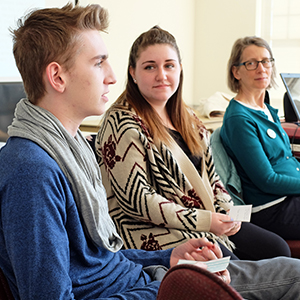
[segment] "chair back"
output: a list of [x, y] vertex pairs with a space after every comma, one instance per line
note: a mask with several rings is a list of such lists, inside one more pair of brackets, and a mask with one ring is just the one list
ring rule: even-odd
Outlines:
[[235, 205], [243, 205], [245, 204], [242, 198], [242, 188], [240, 178], [235, 167], [234, 163], [228, 155], [224, 147], [220, 136], [220, 132], [221, 128], [219, 127], [212, 133], [210, 141], [211, 142], [211, 146], [214, 162], [216, 172], [219, 176], [226, 189], [229, 193]]
[[0, 270], [0, 300], [14, 300], [14, 299], [9, 286], [6, 278], [1, 269]]
[[162, 281], [157, 296], [157, 300], [213, 300], [217, 299], [228, 300], [241, 300], [243, 299], [237, 291], [214, 274], [197, 266], [188, 264], [181, 264], [173, 267], [167, 272]]
[[[245, 204], [242, 198], [242, 189], [240, 180], [233, 162], [227, 154], [220, 137], [220, 132], [221, 128], [217, 128], [211, 135], [211, 145], [213, 156], [216, 172], [218, 174], [226, 189], [229, 193], [235, 205], [241, 205]], [[289, 245], [291, 252], [291, 256], [294, 258], [300, 258], [300, 240], [286, 240], [287, 244]]]

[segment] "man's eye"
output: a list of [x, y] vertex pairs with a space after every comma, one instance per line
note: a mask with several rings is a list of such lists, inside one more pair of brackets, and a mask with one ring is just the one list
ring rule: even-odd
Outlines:
[[96, 66], [101, 67], [101, 65], [103, 62], [104, 61], [100, 61], [96, 63]]

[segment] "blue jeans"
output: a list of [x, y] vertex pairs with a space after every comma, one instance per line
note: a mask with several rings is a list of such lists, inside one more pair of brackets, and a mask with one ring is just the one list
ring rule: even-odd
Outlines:
[[300, 291], [300, 260], [286, 257], [278, 257], [276, 258], [268, 259], [257, 261], [249, 261], [235, 260], [231, 261], [228, 268], [231, 278], [231, 285], [246, 299], [277, 300], [275, 299], [286, 300], [299, 299]]

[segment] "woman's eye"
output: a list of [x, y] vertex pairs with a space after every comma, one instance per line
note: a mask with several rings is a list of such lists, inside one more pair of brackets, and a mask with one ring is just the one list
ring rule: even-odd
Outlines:
[[151, 70], [155, 67], [148, 65], [150, 66], [146, 66], [145, 69], [146, 70]]
[[174, 65], [173, 64], [170, 64], [166, 65], [166, 68], [174, 68]]

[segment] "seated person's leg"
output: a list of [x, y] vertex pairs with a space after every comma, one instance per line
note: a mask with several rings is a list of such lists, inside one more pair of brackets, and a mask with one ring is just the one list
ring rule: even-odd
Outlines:
[[295, 259], [283, 257], [277, 257], [277, 258], [255, 261], [245, 261], [239, 260], [231, 261], [228, 268], [231, 276], [231, 286], [235, 288], [245, 299], [299, 299], [300, 283], [300, 279], [299, 275], [300, 269], [300, 259]]
[[299, 219], [300, 211], [300, 196], [288, 196], [285, 200], [277, 204], [252, 214], [251, 218], [251, 222], [257, 225], [273, 232], [279, 235], [286, 240], [300, 240], [300, 217]]
[[238, 260], [239, 258], [232, 252], [222, 244], [220, 243], [218, 243], [220, 248], [221, 248], [222, 254], [223, 252], [223, 257], [231, 256], [230, 257], [230, 259], [233, 260]]
[[285, 256], [290, 257], [291, 255], [290, 249], [286, 241], [276, 234], [250, 223], [243, 222], [240, 231], [236, 234], [228, 238], [235, 243], [236, 247], [233, 252], [239, 259], [246, 260], [257, 260], [275, 257], [281, 256]]

